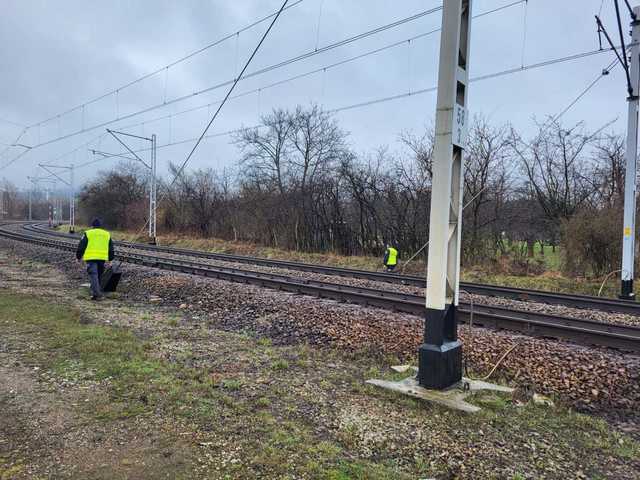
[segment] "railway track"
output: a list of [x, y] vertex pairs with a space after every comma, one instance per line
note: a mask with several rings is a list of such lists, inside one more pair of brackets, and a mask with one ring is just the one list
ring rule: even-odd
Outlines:
[[[293, 277], [279, 274], [261, 272], [230, 267], [205, 265], [189, 259], [170, 259], [155, 256], [147, 252], [158, 247], [122, 242], [117, 242], [116, 255], [119, 260], [149, 267], [259, 286], [288, 292], [406, 313], [423, 317], [425, 300], [423, 296]], [[459, 310], [460, 322], [469, 322], [472, 315], [474, 325], [520, 332], [530, 335], [563, 339], [583, 344], [609, 347], [627, 351], [640, 352], [640, 328], [630, 326], [600, 322], [485, 305], [472, 305], [461, 302]], [[65, 234], [50, 235], [51, 232], [30, 225], [0, 225], [0, 235], [11, 239], [66, 251], [75, 251], [76, 246], [75, 237]], [[183, 249], [171, 249], [170, 253], [175, 254]], [[15, 231], [22, 226], [25, 232]]]
[[[300, 271], [340, 277], [353, 278], [386, 283], [399, 284], [424, 288], [426, 282], [424, 277], [327, 266], [229, 254], [208, 252], [174, 247], [151, 245], [119, 241], [114, 244], [147, 251], [238, 263]], [[574, 308], [597, 310], [613, 313], [640, 315], [640, 303], [614, 299], [573, 294], [567, 294], [543, 291], [465, 282], [461, 282], [460, 289], [471, 294], [558, 305]], [[79, 236], [60, 232], [52, 231], [45, 226], [37, 224], [25, 224], [25, 229], [32, 232], [65, 238], [76, 238]]]

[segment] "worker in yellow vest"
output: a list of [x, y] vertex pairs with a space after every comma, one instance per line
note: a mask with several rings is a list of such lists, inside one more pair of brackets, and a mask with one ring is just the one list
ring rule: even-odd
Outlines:
[[398, 250], [388, 244], [386, 244], [384, 259], [384, 264], [388, 272], [392, 272], [395, 268], [398, 262]]
[[91, 300], [102, 300], [103, 294], [100, 285], [100, 278], [104, 271], [105, 263], [113, 260], [114, 256], [113, 243], [109, 232], [103, 229], [101, 220], [97, 218], [91, 222], [91, 228], [85, 231], [81, 239], [76, 252], [76, 257], [78, 261], [84, 261], [87, 266], [87, 272], [90, 278], [91, 296]]

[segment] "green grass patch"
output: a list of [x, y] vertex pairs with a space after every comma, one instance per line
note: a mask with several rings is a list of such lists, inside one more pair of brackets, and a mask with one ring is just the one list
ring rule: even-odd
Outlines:
[[[44, 348], [32, 352], [33, 361], [49, 368], [59, 376], [76, 380], [108, 380], [107, 392], [81, 408], [96, 421], [106, 423], [161, 413], [187, 420], [197, 428], [237, 445], [242, 453], [242, 462], [225, 464], [223, 471], [231, 478], [251, 478], [269, 471], [269, 478], [295, 478], [299, 476], [315, 478], [405, 478], [394, 470], [371, 463], [351, 463], [342, 447], [330, 440], [316, 439], [312, 428], [302, 419], [296, 419], [294, 398], [276, 394], [274, 403], [266, 397], [245, 401], [237, 392], [242, 390], [243, 380], [239, 378], [225, 378], [216, 386], [209, 372], [154, 358], [152, 354], [153, 340], [142, 341], [125, 328], [79, 323], [79, 312], [67, 305], [46, 303], [28, 296], [0, 293], [0, 330], [10, 324], [13, 331], [19, 330], [30, 335], [35, 335]], [[290, 367], [285, 360], [274, 360], [272, 367], [277, 371]], [[259, 343], [267, 350], [270, 343], [252, 338], [237, 341]], [[13, 474], [17, 467], [2, 467], [0, 471], [3, 475]], [[291, 415], [292, 420], [282, 420], [282, 413]], [[277, 419], [270, 411], [277, 412]]]
[[271, 367], [274, 370], [286, 370], [289, 368], [289, 364], [286, 360], [282, 359], [275, 360], [277, 361], [272, 362]]
[[[226, 359], [230, 351], [236, 354], [232, 371], [194, 367], [194, 353], [187, 348], [170, 360], [154, 357], [155, 347], [163, 337], [140, 339], [127, 329], [97, 324], [80, 324], [78, 311], [66, 305], [45, 302], [25, 295], [0, 293], [0, 335], [7, 331], [20, 336], [20, 331], [41, 346], [30, 353], [34, 363], [53, 370], [57, 375], [78, 381], [105, 380], [106, 387], [93, 401], [78, 407], [98, 422], [112, 422], [156, 415], [178, 420], [199, 432], [223, 478], [286, 478], [365, 479], [454, 478], [465, 473], [448, 464], [416, 438], [432, 438], [461, 458], [470, 446], [488, 443], [514, 467], [504, 479], [520, 471], [528, 479], [532, 471], [546, 472], [551, 447], [565, 457], [563, 467], [582, 464], [590, 478], [596, 478], [608, 461], [632, 463], [640, 456], [638, 443], [613, 431], [605, 422], [564, 409], [528, 405], [518, 408], [506, 394], [475, 395], [470, 400], [484, 408], [478, 415], [465, 415], [367, 386], [362, 381], [367, 378], [401, 379], [411, 374], [394, 374], [379, 359], [362, 357], [349, 363], [337, 353], [304, 348], [275, 346], [253, 335], [225, 333], [220, 354]], [[464, 459], [468, 468], [501, 469], [504, 461], [472, 456]], [[291, 365], [301, 369], [298, 373], [316, 387], [325, 391], [305, 396], [305, 388], [296, 385], [297, 376], [283, 374]], [[298, 355], [312, 364], [308, 372], [294, 363]], [[344, 367], [321, 370], [330, 360]], [[266, 359], [258, 366], [247, 353]], [[166, 325], [172, 316], [154, 313]], [[321, 397], [340, 398], [339, 402], [326, 403]], [[122, 313], [141, 316], [139, 312]]]

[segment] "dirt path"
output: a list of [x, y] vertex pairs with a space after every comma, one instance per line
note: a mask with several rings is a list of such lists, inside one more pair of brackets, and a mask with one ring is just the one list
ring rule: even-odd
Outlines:
[[[181, 439], [175, 423], [152, 417], [118, 420], [106, 422], [97, 418], [91, 408], [109, 395], [109, 382], [95, 382], [81, 376], [60, 375], [48, 369], [39, 358], [43, 348], [43, 342], [37, 329], [24, 325], [21, 318], [3, 318], [0, 328], [0, 406], [0, 479], [76, 478], [89, 479], [190, 478], [193, 460], [192, 446]], [[3, 289], [29, 296], [37, 296], [53, 305], [70, 295], [69, 280], [59, 272], [30, 261], [8, 256], [5, 251], [0, 251], [0, 284]], [[90, 311], [83, 316], [88, 322], [97, 313]]]

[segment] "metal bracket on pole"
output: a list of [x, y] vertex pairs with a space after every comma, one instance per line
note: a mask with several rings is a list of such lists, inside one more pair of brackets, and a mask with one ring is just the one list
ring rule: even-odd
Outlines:
[[467, 98], [471, 16], [471, 0], [444, 0], [440, 53], [436, 121], [436, 127], [430, 219], [424, 343], [419, 350], [419, 363], [418, 380], [421, 386], [431, 389], [446, 389], [462, 379], [462, 346], [457, 337], [457, 314], [459, 283], [463, 180], [463, 150], [465, 146], [467, 127]]
[[[39, 186], [39, 182], [44, 182], [55, 183], [55, 179], [51, 178], [44, 178], [34, 177], [28, 176], [27, 179], [32, 183], [33, 187]], [[33, 188], [29, 189], [29, 220], [32, 220], [32, 198]], [[46, 194], [46, 201], [48, 202], [49, 198], [48, 197], [48, 190], [45, 190]]]
[[[621, 292], [620, 299], [635, 300], [634, 285], [635, 237], [636, 188], [638, 133], [638, 95], [640, 91], [640, 22], [633, 20], [631, 24], [632, 28], [632, 41], [630, 47], [630, 62], [629, 66], [630, 90], [628, 100], [628, 120], [625, 158], [626, 164], [624, 198], [623, 236], [621, 279]], [[640, 14], [640, 7], [635, 7], [633, 11], [637, 19]]]
[[[150, 238], [150, 243], [156, 245], [157, 223], [157, 163], [156, 159], [157, 155], [157, 144], [155, 133], [150, 138], [107, 129], [107, 132], [117, 140], [135, 158], [132, 158], [122, 154], [116, 154], [94, 150], [90, 151], [95, 155], [100, 155], [106, 158], [113, 157], [118, 157], [130, 160], [137, 160], [143, 164], [150, 172], [149, 203], [149, 209], [148, 234]], [[123, 140], [117, 136], [121, 135], [151, 142], [151, 166], [139, 157], [136, 152], [127, 145]]]
[[[75, 233], [75, 201], [74, 174], [75, 168], [73, 164], [69, 165], [70, 166], [59, 165], [39, 164], [39, 166], [49, 173], [52, 176], [60, 180], [69, 187], [69, 233]], [[68, 182], [50, 169], [55, 168], [68, 170], [70, 175], [70, 179]], [[59, 208], [60, 224], [62, 221], [62, 209]]]

